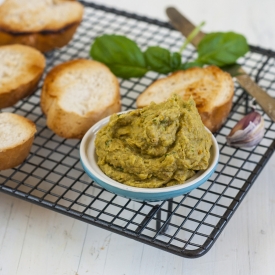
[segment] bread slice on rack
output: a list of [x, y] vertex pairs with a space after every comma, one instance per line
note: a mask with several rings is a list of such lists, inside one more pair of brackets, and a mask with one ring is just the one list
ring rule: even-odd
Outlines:
[[22, 163], [26, 158], [28, 156], [33, 143], [34, 138], [36, 131], [36, 127], [34, 123], [28, 119], [19, 115], [12, 113], [0, 113], [0, 166], [0, 170], [3, 170], [15, 167]]
[[28, 46], [20, 45], [9, 45], [5, 46], [0, 46], [0, 108], [10, 107], [16, 103], [20, 100], [28, 96], [34, 92], [41, 77], [43, 73], [45, 66], [45, 59], [44, 55], [37, 50]]
[[83, 6], [75, 0], [30, 0], [26, 1], [18, 0], [6, 0], [0, 7], [0, 45], [12, 44], [17, 43], [31, 46], [43, 52], [49, 51], [55, 48], [59, 48], [67, 44], [72, 38], [76, 30], [82, 19], [83, 13]]
[[150, 102], [160, 103], [166, 100], [174, 93], [179, 94], [185, 101], [191, 97], [196, 101], [196, 106], [204, 124], [210, 131], [214, 132], [218, 130], [227, 118], [231, 109], [234, 92], [234, 85], [232, 77], [227, 73], [215, 66], [207, 66], [209, 67], [201, 68], [196, 67], [183, 71], [178, 71], [164, 78], [157, 80], [148, 87], [137, 99], [136, 104], [139, 109], [150, 104]]
[[103, 64], [96, 61], [83, 59], [77, 59], [60, 64], [53, 68], [46, 77], [43, 86], [41, 96], [41, 108], [47, 118], [47, 126], [58, 135], [65, 138], [74, 138], [81, 139], [90, 127], [103, 118], [121, 110], [120, 93], [118, 80], [109, 69], [108, 67]]

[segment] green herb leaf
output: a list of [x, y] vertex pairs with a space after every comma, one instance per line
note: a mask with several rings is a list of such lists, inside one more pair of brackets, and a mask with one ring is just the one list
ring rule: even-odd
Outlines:
[[201, 62], [205, 64], [210, 64], [218, 66], [223, 66], [235, 63], [238, 58], [242, 56], [249, 51], [249, 48], [245, 37], [239, 34], [232, 32], [223, 33], [221, 32], [217, 32], [215, 33], [211, 33], [206, 35], [201, 41], [198, 46], [198, 57], [197, 61]]
[[181, 57], [179, 53], [172, 53], [172, 56], [169, 50], [156, 46], [152, 47], [148, 47], [146, 51], [144, 52], [144, 56], [148, 67], [152, 70], [163, 74], [167, 74], [168, 73], [176, 70], [180, 68], [181, 62]]
[[173, 52], [171, 56], [170, 63], [170, 65], [172, 69], [172, 71], [175, 71], [180, 69], [182, 63], [181, 58], [182, 60], [181, 55], [181, 54], [177, 52]]
[[96, 38], [90, 50], [90, 54], [93, 59], [103, 63], [107, 65], [110, 69], [116, 76], [124, 78], [137, 77], [142, 77], [148, 70], [146, 66], [146, 62], [144, 56], [142, 52], [135, 42], [131, 40], [124, 36], [116, 35], [104, 35]]
[[148, 66], [149, 66], [151, 70], [161, 73], [166, 74], [170, 72], [171, 71], [170, 62], [170, 52], [166, 49], [156, 46], [154, 47], [148, 47], [146, 51], [145, 50], [144, 55], [147, 65]]
[[125, 79], [142, 77], [143, 76], [149, 71], [148, 69], [131, 65], [123, 64], [106, 64], [113, 73], [118, 77], [124, 78]]
[[[165, 74], [179, 70], [185, 70], [194, 67], [202, 67], [205, 65], [216, 65], [229, 72], [232, 76], [236, 76], [238, 72], [236, 61], [239, 57], [243, 56], [249, 49], [247, 42], [244, 36], [233, 32], [222, 33], [217, 31], [216, 33], [207, 34], [198, 45], [198, 58], [194, 61], [182, 64], [181, 59], [181, 53], [177, 52], [172, 53], [167, 49], [156, 46], [150, 47], [143, 53], [136, 43], [125, 36], [117, 35], [104, 35], [96, 38], [90, 50], [90, 54], [93, 59], [106, 64], [115, 75], [122, 78], [141, 77], [150, 70]], [[197, 34], [204, 23], [202, 23], [189, 35], [181, 50], [183, 50], [186, 46]]]
[[200, 62], [189, 62], [187, 63], [183, 63], [180, 68], [181, 70], [185, 70], [193, 67], [203, 67], [204, 64]]

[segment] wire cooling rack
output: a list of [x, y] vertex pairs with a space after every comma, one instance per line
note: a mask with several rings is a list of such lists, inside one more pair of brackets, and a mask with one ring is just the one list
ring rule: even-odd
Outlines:
[[[1, 110], [5, 112], [13, 112], [24, 116], [35, 122], [38, 130], [31, 152], [26, 161], [15, 169], [0, 171], [0, 191], [80, 220], [184, 257], [194, 258], [203, 255], [209, 250], [220, 234], [272, 154], [275, 146], [275, 126], [266, 114], [257, 105], [257, 109], [265, 118], [265, 136], [259, 145], [252, 149], [236, 149], [226, 145], [226, 136], [232, 128], [249, 110], [249, 97], [236, 83], [233, 108], [225, 124], [216, 135], [220, 150], [220, 159], [216, 171], [208, 181], [188, 194], [169, 201], [164, 201], [157, 203], [144, 203], [132, 201], [113, 194], [103, 189], [91, 180], [84, 172], [79, 159], [79, 141], [60, 138], [46, 127], [46, 122], [39, 105], [42, 80], [34, 95], [18, 103], [14, 107]], [[143, 17], [90, 3], [82, 2], [85, 6], [85, 15], [82, 23], [70, 44], [62, 49], [53, 51], [47, 55], [47, 66], [45, 74], [54, 66], [68, 60], [79, 58], [89, 58], [89, 52], [90, 46], [95, 37], [107, 33], [113, 33], [125, 35], [137, 42], [141, 48], [145, 48], [149, 45], [158, 45], [177, 52], [185, 39], [167, 23]], [[253, 79], [272, 96], [275, 96], [275, 52], [251, 46], [251, 50], [241, 62], [243, 66]], [[162, 76], [156, 73], [151, 72], [141, 79], [120, 80], [123, 110], [135, 108], [135, 99], [150, 83]], [[192, 60], [195, 56], [195, 50], [190, 45], [184, 53], [182, 57], [184, 61]]]

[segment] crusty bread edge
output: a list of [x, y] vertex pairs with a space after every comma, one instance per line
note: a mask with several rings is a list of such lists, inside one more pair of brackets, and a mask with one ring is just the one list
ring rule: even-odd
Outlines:
[[17, 44], [21, 44], [30, 46], [42, 52], [47, 52], [57, 48], [60, 48], [68, 44], [72, 38], [81, 21], [79, 21], [68, 26], [61, 30], [57, 31], [26, 33], [14, 33], [2, 30], [0, 30], [0, 46], [4, 45]]
[[21, 164], [27, 157], [28, 156], [32, 146], [34, 138], [34, 136], [32, 136], [22, 144], [13, 148], [8, 149], [4, 151], [0, 152], [0, 170], [4, 170], [8, 169], [13, 168]]
[[17, 144], [16, 144], [5, 149], [0, 151], [0, 171], [8, 169], [13, 168], [21, 164], [26, 159], [30, 152], [34, 139], [36, 131], [36, 127], [34, 123], [30, 120], [24, 117], [21, 118], [25, 120], [21, 123], [27, 123], [26, 127], [28, 127], [32, 130], [28, 139], [27, 138], [24, 142]]
[[220, 129], [227, 119], [232, 107], [232, 105], [233, 93], [232, 96], [230, 100], [219, 106], [215, 107], [213, 111], [210, 114], [208, 113], [203, 112], [199, 113], [201, 117], [203, 124], [213, 133], [214, 133]]
[[[94, 111], [87, 112], [84, 116], [80, 116], [80, 115], [74, 112], [68, 112], [62, 109], [59, 105], [55, 95], [51, 95], [51, 89], [50, 87], [52, 82], [59, 73], [67, 66], [76, 62], [81, 61], [81, 59], [74, 60], [68, 61], [58, 65], [51, 70], [46, 77], [42, 88], [40, 104], [42, 111], [47, 118], [47, 126], [55, 133], [60, 136], [64, 138], [81, 139], [90, 127], [100, 120], [114, 113], [121, 111], [121, 105], [120, 88], [119, 83], [117, 78], [113, 74], [113, 79], [116, 87], [115, 96], [114, 100], [108, 105], [105, 109], [99, 110], [95, 113]], [[102, 66], [106, 67], [107, 70], [111, 72], [104, 64], [100, 63]], [[97, 61], [92, 61], [98, 63]]]
[[73, 112], [67, 112], [60, 108], [60, 106], [56, 102], [52, 105], [47, 114], [47, 127], [61, 137], [66, 138], [76, 139], [80, 139], [84, 136], [88, 129], [92, 127], [95, 123], [104, 118], [108, 116], [121, 110], [120, 100], [118, 96], [113, 103], [105, 109], [100, 112], [90, 112], [86, 113], [83, 117]]
[[44, 70], [43, 68], [37, 75], [33, 80], [27, 83], [22, 85], [15, 89], [7, 91], [4, 93], [0, 93], [0, 109], [10, 107], [14, 105], [20, 100], [34, 93], [41, 78]]

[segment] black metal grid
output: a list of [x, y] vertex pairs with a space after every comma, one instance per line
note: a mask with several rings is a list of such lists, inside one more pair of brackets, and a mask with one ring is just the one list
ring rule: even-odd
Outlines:
[[[205, 254], [214, 243], [274, 151], [275, 126], [266, 114], [257, 105], [257, 109], [265, 118], [265, 136], [259, 145], [252, 149], [238, 149], [227, 146], [225, 138], [237, 121], [249, 111], [249, 97], [236, 83], [233, 109], [226, 123], [216, 135], [219, 145], [221, 155], [217, 169], [210, 179], [200, 187], [188, 194], [171, 200], [158, 203], [144, 203], [132, 201], [115, 195], [105, 190], [90, 180], [83, 170], [79, 160], [79, 141], [60, 138], [46, 127], [45, 120], [39, 105], [42, 80], [36, 93], [30, 97], [17, 103], [14, 107], [1, 110], [5, 112], [14, 112], [30, 119], [35, 122], [38, 130], [30, 155], [24, 163], [18, 167], [0, 172], [0, 191], [17, 197], [83, 221], [184, 257], [194, 258]], [[167, 23], [89, 3], [81, 2], [86, 6], [84, 19], [73, 40], [69, 45], [59, 50], [54, 51], [47, 55], [47, 72], [54, 66], [68, 60], [79, 58], [89, 58], [88, 53], [92, 42], [95, 37], [104, 33], [113, 33], [126, 35], [135, 40], [142, 48], [151, 45], [160, 45], [176, 52], [182, 44], [184, 38]], [[241, 62], [252, 78], [272, 96], [275, 96], [275, 52], [251, 46], [251, 50]], [[135, 108], [135, 99], [146, 87], [161, 75], [151, 72], [141, 79], [120, 80], [123, 109]], [[183, 60], [191, 60], [195, 55], [195, 51], [190, 45], [183, 55]]]

